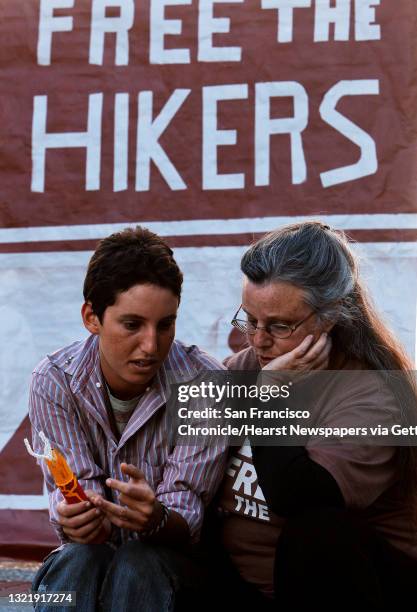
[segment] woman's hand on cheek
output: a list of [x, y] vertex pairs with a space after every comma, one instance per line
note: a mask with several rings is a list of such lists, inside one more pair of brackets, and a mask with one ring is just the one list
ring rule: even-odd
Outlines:
[[315, 343], [313, 335], [309, 335], [297, 346], [293, 350], [274, 359], [261, 369], [263, 371], [283, 371], [294, 370], [302, 372], [325, 369], [328, 367], [330, 351], [331, 351], [331, 337], [323, 332]]

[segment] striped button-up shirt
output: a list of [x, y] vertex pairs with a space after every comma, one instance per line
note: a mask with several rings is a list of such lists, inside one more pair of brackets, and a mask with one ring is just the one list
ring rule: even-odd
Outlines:
[[[32, 425], [32, 439], [35, 452], [43, 452], [42, 443], [38, 434], [42, 430], [55, 448], [62, 452], [83, 488], [95, 491], [118, 504], [119, 493], [105, 486], [105, 479], [109, 477], [127, 481], [120, 468], [122, 462], [131, 463], [141, 469], [159, 501], [180, 514], [187, 521], [193, 541], [197, 540], [202, 521], [204, 508], [214, 494], [225, 470], [226, 452], [224, 444], [186, 446], [169, 444], [170, 420], [165, 408], [173, 373], [181, 373], [182, 382], [202, 371], [224, 369], [221, 364], [195, 346], [188, 347], [175, 340], [168, 356], [147, 391], [140, 399], [120, 439], [115, 436], [109, 422], [105, 384], [100, 366], [97, 336], [90, 336], [86, 341], [76, 342], [46, 357], [34, 370], [30, 389], [29, 414]], [[67, 540], [58, 524], [57, 504], [64, 498], [56, 487], [46, 465], [42, 460], [41, 464], [49, 496], [50, 519], [62, 542]], [[138, 535], [132, 532], [116, 529], [116, 542], [124, 541]]]

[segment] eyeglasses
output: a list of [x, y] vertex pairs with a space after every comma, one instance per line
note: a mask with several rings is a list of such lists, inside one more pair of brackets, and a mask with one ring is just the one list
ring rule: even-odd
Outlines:
[[242, 308], [242, 304], [235, 314], [231, 322], [231, 324], [243, 333], [246, 333], [250, 335], [255, 335], [256, 331], [262, 329], [274, 338], [283, 339], [289, 338], [298, 327], [312, 316], [317, 313], [313, 311], [304, 319], [292, 325], [289, 325], [277, 323], [273, 323], [262, 327], [254, 324], [247, 320], [236, 318]]

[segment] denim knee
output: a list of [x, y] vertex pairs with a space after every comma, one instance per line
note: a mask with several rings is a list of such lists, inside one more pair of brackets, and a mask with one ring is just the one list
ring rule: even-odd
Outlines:
[[89, 575], [93, 573], [101, 573], [105, 572], [114, 554], [112, 549], [108, 545], [67, 543], [62, 550], [53, 553], [45, 559], [44, 563], [38, 571], [33, 582], [33, 587], [36, 591], [41, 583], [48, 583], [55, 582], [55, 580], [72, 582], [80, 576]]
[[61, 566], [67, 571], [73, 570], [79, 573], [86, 571], [89, 573], [106, 569], [114, 554], [113, 548], [105, 544], [87, 544], [69, 543], [59, 552], [54, 564]]
[[100, 595], [100, 602], [104, 611], [127, 610], [132, 609], [150, 612], [171, 612], [173, 609], [178, 580], [176, 573], [172, 573], [163, 561], [159, 548], [136, 540], [125, 543], [116, 551], [104, 581]]
[[130, 541], [122, 545], [116, 552], [113, 558], [111, 572], [116, 578], [119, 574], [123, 582], [131, 577], [136, 582], [142, 578], [152, 578], [156, 572], [161, 572], [163, 565], [161, 557], [158, 547], [153, 546], [139, 540]]
[[[85, 544], [69, 543], [61, 550], [51, 554], [45, 561], [35, 576], [32, 587], [35, 592], [49, 592], [72, 591], [76, 592], [77, 608], [84, 612], [95, 610], [100, 588], [114, 553], [111, 547], [105, 544]], [[54, 608], [38, 605], [35, 610], [52, 612]]]
[[67, 543], [59, 554], [59, 562], [68, 565], [75, 564], [77, 567], [82, 566], [88, 566], [91, 570], [91, 564], [108, 564], [114, 553], [111, 547], [105, 544], [89, 544]]

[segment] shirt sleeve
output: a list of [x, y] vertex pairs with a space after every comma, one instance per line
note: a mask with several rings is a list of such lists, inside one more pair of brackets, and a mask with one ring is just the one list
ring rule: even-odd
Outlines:
[[[43, 444], [39, 436], [41, 430], [51, 443], [52, 447], [60, 451], [75, 474], [84, 490], [93, 490], [104, 496], [104, 487], [102, 483], [105, 477], [103, 470], [96, 465], [89, 449], [87, 437], [74, 410], [65, 381], [61, 380], [61, 375], [58, 370], [51, 368], [48, 373], [42, 374], [35, 372], [32, 377], [29, 395], [29, 416], [32, 427], [32, 446], [36, 453], [43, 453]], [[48, 493], [50, 521], [61, 541], [66, 543], [68, 540], [58, 522], [57, 504], [63, 500], [63, 494], [56, 486], [45, 461], [37, 460], [43, 472]]]
[[179, 513], [186, 521], [189, 527], [192, 542], [198, 541], [204, 514], [204, 508], [210, 501], [214, 495], [223, 477], [227, 459], [227, 445], [223, 443], [218, 443], [206, 446], [186, 446], [176, 445], [165, 466], [163, 479], [157, 488], [156, 493], [157, 499], [171, 509]]
[[310, 458], [303, 447], [291, 446], [252, 446], [253, 461], [261, 488], [269, 507], [279, 516], [290, 517], [303, 510], [321, 507], [344, 508], [344, 500], [340, 490], [334, 478], [329, 471]]
[[[197, 443], [185, 441], [181, 444], [175, 444], [165, 463], [162, 480], [157, 487], [156, 496], [159, 501], [182, 516], [188, 524], [192, 543], [198, 541], [204, 516], [204, 509], [213, 497], [224, 476], [227, 460], [228, 444], [226, 439], [213, 439], [208, 444]], [[176, 365], [178, 371], [186, 372], [191, 363], [191, 370], [198, 376], [210, 375], [215, 380], [217, 371], [226, 371], [221, 363], [194, 345], [187, 349], [186, 361], [182, 362], [178, 361]], [[190, 407], [200, 410], [210, 406], [213, 401], [208, 398], [202, 402], [201, 398], [191, 402]]]
[[[398, 477], [397, 448], [383, 444], [383, 437], [380, 443], [365, 437], [364, 441], [348, 442], [341, 439], [337, 443], [318, 437], [307, 443], [307, 451], [311, 459], [324, 468], [331, 474], [341, 490], [347, 507], [357, 509], [364, 509], [374, 503], [376, 499], [396, 482]], [[370, 427], [378, 425], [389, 428], [396, 423], [401, 422], [399, 406], [389, 388], [378, 380], [377, 373], [367, 372], [348, 379], [350, 384], [344, 398], [337, 402], [319, 424], [325, 427], [336, 428], [361, 426], [370, 431]]]

